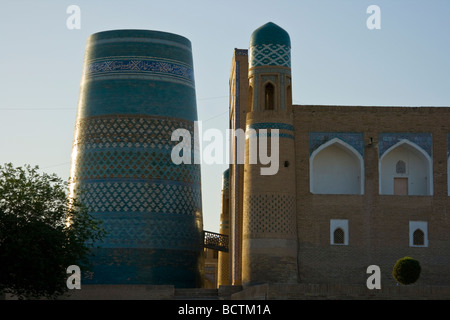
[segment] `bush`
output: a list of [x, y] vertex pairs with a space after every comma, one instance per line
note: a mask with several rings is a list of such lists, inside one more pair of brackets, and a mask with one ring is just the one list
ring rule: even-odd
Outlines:
[[65, 293], [68, 289], [66, 282], [68, 276], [67, 267], [74, 264], [79, 266], [84, 272], [88, 271], [91, 264], [89, 258], [92, 248], [104, 236], [105, 232], [101, 226], [101, 221], [95, 219], [76, 197], [69, 196], [68, 184], [54, 174], [39, 173], [38, 168], [29, 166], [15, 168], [11, 163], [0, 167], [0, 294], [9, 293], [21, 299], [28, 299], [44, 297], [55, 298]]
[[416, 260], [410, 257], [405, 257], [398, 260], [395, 264], [393, 269], [392, 274], [395, 280], [399, 283], [404, 285], [408, 285], [413, 283], [417, 281], [420, 275], [421, 271], [421, 267], [419, 261]]

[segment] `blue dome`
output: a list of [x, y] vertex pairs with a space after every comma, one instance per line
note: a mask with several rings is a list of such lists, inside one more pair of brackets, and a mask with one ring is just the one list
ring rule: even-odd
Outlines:
[[271, 22], [268, 22], [254, 31], [250, 39], [250, 47], [252, 46], [264, 44], [274, 44], [290, 46], [291, 45], [290, 40], [289, 34], [283, 29], [277, 25]]

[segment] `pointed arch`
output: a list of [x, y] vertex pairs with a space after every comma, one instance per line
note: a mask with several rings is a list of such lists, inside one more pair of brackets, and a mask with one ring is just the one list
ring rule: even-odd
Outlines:
[[310, 192], [316, 194], [364, 194], [364, 161], [362, 155], [353, 147], [339, 138], [334, 138], [318, 147], [310, 156]]
[[269, 81], [264, 84], [264, 110], [274, 110], [275, 108], [275, 85], [271, 82]]
[[[384, 152], [379, 159], [379, 193], [383, 195], [394, 195], [394, 180], [400, 176], [408, 181], [408, 195], [433, 195], [433, 175], [432, 158], [424, 149], [407, 139], [402, 139]], [[408, 170], [403, 173], [397, 173], [396, 168], [399, 161], [403, 161], [407, 164]]]
[[330, 244], [333, 245], [348, 245], [349, 243], [349, 223], [348, 219], [331, 219], [330, 222]]
[[424, 232], [420, 229], [416, 229], [413, 233], [413, 245], [416, 246], [423, 246], [425, 242], [424, 239]]
[[428, 222], [426, 221], [409, 221], [409, 245], [412, 247], [428, 247], [429, 243], [428, 236]]
[[344, 244], [345, 234], [342, 228], [339, 227], [335, 229], [333, 235], [333, 243], [336, 244]]

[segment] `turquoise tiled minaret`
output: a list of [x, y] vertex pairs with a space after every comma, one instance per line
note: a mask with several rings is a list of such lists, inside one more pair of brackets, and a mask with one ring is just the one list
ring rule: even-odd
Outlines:
[[71, 177], [75, 192], [84, 191], [79, 195], [92, 214], [103, 221], [107, 234], [99, 249], [95, 250], [93, 276], [87, 283], [104, 284], [171, 284], [177, 287], [195, 287], [201, 285], [202, 221], [200, 168], [198, 164], [174, 164], [171, 159], [171, 150], [179, 141], [171, 141], [172, 132], [179, 128], [188, 129], [194, 138], [194, 123], [197, 119], [195, 88], [191, 42], [182, 36], [163, 32], [140, 30], [115, 30], [93, 34], [88, 39], [84, 62], [73, 147]]

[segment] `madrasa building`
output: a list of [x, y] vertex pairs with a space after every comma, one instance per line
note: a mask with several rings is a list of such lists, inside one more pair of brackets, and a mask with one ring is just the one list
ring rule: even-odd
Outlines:
[[[295, 284], [359, 285], [365, 288], [368, 277], [367, 268], [373, 264], [380, 268], [381, 286], [396, 286], [391, 270], [398, 259], [409, 256], [419, 260], [422, 270], [416, 285], [440, 287], [450, 285], [450, 159], [450, 109], [443, 107], [400, 107], [309, 105], [292, 105], [291, 48], [289, 33], [270, 21], [254, 31], [250, 39], [249, 49], [235, 49], [231, 65], [229, 126], [233, 133], [241, 129], [246, 131], [245, 142], [236, 134], [231, 139], [231, 165], [223, 174], [221, 233], [229, 236], [229, 252], [219, 252], [218, 285], [241, 285], [248, 287], [264, 284], [281, 284], [285, 288]], [[257, 151], [255, 140], [260, 148], [270, 148], [270, 143], [278, 143], [278, 171], [274, 174], [262, 174], [270, 165], [260, 159], [252, 163], [251, 156]], [[245, 143], [244, 155], [238, 146]], [[261, 143], [261, 137], [266, 137], [266, 144]]]

